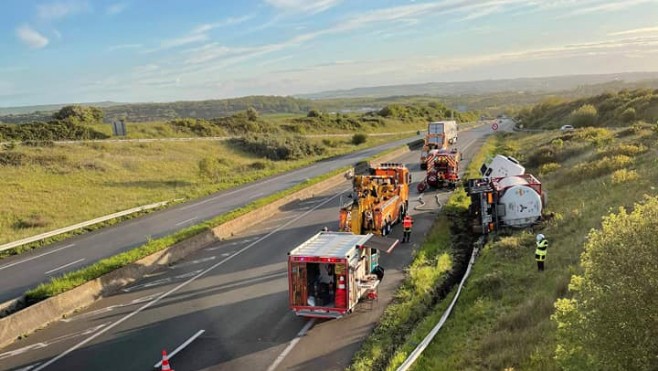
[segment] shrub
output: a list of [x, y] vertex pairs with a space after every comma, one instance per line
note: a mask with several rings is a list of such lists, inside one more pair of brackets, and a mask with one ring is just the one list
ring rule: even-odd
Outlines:
[[248, 120], [251, 121], [257, 121], [259, 117], [259, 113], [258, 112], [255, 108], [251, 107], [249, 107], [246, 111], [246, 115]]
[[201, 119], [178, 119], [167, 122], [175, 131], [183, 133], [187, 133], [203, 137], [216, 136], [221, 136], [225, 134], [220, 128], [205, 120]]
[[614, 184], [618, 184], [626, 182], [634, 181], [639, 179], [639, 175], [637, 171], [635, 170], [621, 169], [616, 171], [611, 175], [613, 185]]
[[359, 145], [365, 143], [367, 140], [367, 135], [362, 133], [358, 133], [353, 135], [351, 141], [353, 145]]
[[544, 175], [553, 172], [557, 171], [562, 166], [558, 163], [551, 162], [542, 165], [539, 167], [539, 171], [540, 175]]
[[609, 173], [615, 170], [625, 168], [629, 166], [633, 163], [633, 159], [627, 156], [620, 155], [609, 157], [605, 157], [597, 161], [584, 163], [580, 164], [571, 169], [569, 176], [564, 178], [571, 180], [580, 180], [590, 178], [595, 178]]
[[0, 152], [0, 166], [13, 166], [17, 167], [22, 166], [25, 161], [26, 157], [23, 153], [11, 151], [5, 152]]
[[321, 146], [309, 143], [307, 139], [303, 137], [289, 137], [251, 134], [244, 137], [231, 139], [229, 143], [245, 151], [274, 161], [289, 160], [295, 160], [311, 156], [322, 155], [326, 150]]
[[570, 118], [571, 123], [575, 127], [583, 127], [595, 125], [598, 114], [596, 109], [593, 105], [587, 104], [575, 110], [571, 113]]
[[307, 117], [312, 118], [318, 118], [322, 117], [322, 113], [318, 110], [314, 109], [312, 109], [307, 113]]
[[621, 207], [617, 214], [612, 214], [604, 218], [600, 229], [589, 233], [581, 261], [584, 272], [583, 276], [573, 276], [569, 288], [574, 298], [560, 298], [555, 303], [555, 313], [551, 318], [557, 326], [557, 343], [555, 357], [562, 369], [571, 370], [607, 369], [614, 370], [658, 370], [656, 354], [658, 347], [658, 318], [654, 309], [658, 306], [658, 279], [658, 265], [654, 264], [658, 260], [655, 233], [658, 228], [658, 198], [649, 198], [642, 204], [636, 204], [631, 214]]
[[33, 213], [28, 216], [23, 218], [19, 218], [19, 220], [13, 225], [14, 229], [42, 228], [47, 226], [52, 223], [48, 218], [42, 215]]
[[59, 111], [52, 115], [55, 120], [61, 120], [70, 122], [74, 124], [92, 124], [102, 122], [105, 113], [99, 108], [88, 106], [70, 105], [61, 108]]
[[632, 157], [636, 156], [647, 151], [648, 149], [647, 147], [641, 144], [626, 144], [623, 143], [607, 148], [602, 149], [598, 151], [599, 155], [603, 156], [607, 156], [622, 155]]
[[621, 113], [620, 117], [623, 122], [628, 123], [633, 122], [636, 118], [636, 111], [633, 107], [629, 107]]

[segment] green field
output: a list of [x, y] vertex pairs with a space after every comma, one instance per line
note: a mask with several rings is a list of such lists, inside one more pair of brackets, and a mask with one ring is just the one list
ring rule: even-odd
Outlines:
[[[0, 212], [0, 243], [12, 241], [134, 207], [161, 201], [194, 198], [308, 164], [321, 159], [408, 136], [408, 134], [368, 138], [366, 143], [356, 146], [350, 143], [351, 137], [340, 137], [329, 140], [313, 139], [308, 140], [325, 148], [325, 154], [292, 161], [273, 161], [249, 154], [225, 142], [96, 143], [61, 145], [37, 148], [20, 146], [12, 151], [22, 155], [22, 166], [0, 166], [0, 178], [2, 182], [0, 201], [4, 206]], [[200, 171], [199, 163], [205, 159], [214, 165], [210, 174]], [[392, 132], [401, 128], [385, 128]]]

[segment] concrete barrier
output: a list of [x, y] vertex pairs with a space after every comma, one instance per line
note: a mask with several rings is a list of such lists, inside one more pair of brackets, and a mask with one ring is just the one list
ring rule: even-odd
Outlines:
[[[27, 335], [56, 321], [90, 305], [101, 297], [110, 295], [117, 292], [121, 288], [164, 266], [170, 265], [186, 256], [211, 244], [231, 236], [247, 227], [251, 226], [268, 217], [288, 203], [313, 197], [331, 188], [344, 183], [347, 187], [348, 181], [343, 174], [339, 174], [275, 201], [263, 207], [215, 227], [211, 230], [199, 234], [109, 273], [75, 288], [18, 311], [0, 319], [0, 348], [10, 344], [22, 336]], [[373, 162], [387, 162], [409, 151], [409, 147], [403, 147], [373, 160]]]

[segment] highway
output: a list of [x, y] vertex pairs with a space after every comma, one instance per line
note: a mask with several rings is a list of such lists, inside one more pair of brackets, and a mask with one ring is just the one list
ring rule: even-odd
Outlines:
[[253, 183], [217, 193], [109, 227], [75, 237], [26, 253], [0, 260], [0, 280], [3, 284], [0, 290], [0, 303], [16, 298], [26, 291], [51, 278], [80, 268], [102, 259], [142, 245], [150, 238], [159, 238], [243, 206], [258, 199], [292, 187], [306, 180], [354, 163], [363, 158], [368, 158], [381, 151], [400, 146], [421, 136], [393, 142], [324, 161], [310, 166], [261, 180]]
[[[48, 370], [154, 370], [163, 349], [177, 352], [170, 362], [174, 370], [242, 370], [309, 369], [336, 370], [345, 368], [391, 299], [394, 291], [403, 278], [402, 270], [411, 260], [411, 254], [431, 225], [438, 211], [430, 193], [424, 197], [426, 204], [423, 210], [412, 211], [415, 221], [411, 244], [401, 244], [391, 254], [382, 256], [380, 262], [386, 269], [378, 302], [359, 306], [356, 312], [340, 320], [312, 320], [296, 317], [289, 311], [286, 272], [286, 253], [324, 227], [337, 228], [338, 200], [350, 185], [346, 182], [316, 197], [288, 205], [276, 214], [231, 239], [214, 244], [190, 256], [184, 261], [155, 273], [125, 288], [121, 293], [100, 300], [89, 308], [29, 336], [0, 351], [0, 369], [31, 371]], [[489, 127], [480, 127], [461, 134], [457, 146], [464, 154], [463, 169], [487, 135], [492, 132]], [[413, 170], [412, 206], [417, 206], [415, 184], [424, 177], [418, 166], [419, 153], [415, 150], [399, 158]], [[393, 237], [401, 237], [400, 225], [394, 227]], [[444, 202], [448, 195], [441, 192], [440, 197]]]

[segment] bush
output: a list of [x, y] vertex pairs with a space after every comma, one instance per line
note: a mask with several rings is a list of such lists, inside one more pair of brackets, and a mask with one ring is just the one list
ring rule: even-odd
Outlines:
[[220, 128], [205, 120], [201, 119], [191, 119], [178, 119], [167, 122], [175, 131], [182, 133], [187, 133], [203, 137], [218, 136], [223, 136], [225, 133]]
[[318, 118], [322, 117], [322, 113], [319, 110], [313, 109], [308, 112], [307, 117], [312, 118]]
[[257, 121], [259, 117], [259, 113], [258, 112], [255, 108], [251, 107], [249, 107], [246, 111], [246, 115], [248, 120], [251, 121]]
[[553, 172], [557, 171], [562, 166], [558, 163], [551, 162], [542, 165], [539, 167], [539, 171], [540, 175], [544, 175]]
[[45, 142], [59, 140], [79, 140], [106, 139], [108, 136], [91, 128], [79, 125], [66, 121], [51, 121], [49, 122], [39, 122], [17, 125], [6, 125], [0, 124], [0, 135], [8, 140], [12, 140], [32, 143]]
[[635, 181], [639, 179], [639, 173], [635, 170], [621, 169], [614, 172], [611, 176], [613, 184], [618, 184], [626, 182]]
[[244, 137], [231, 139], [229, 143], [245, 151], [274, 161], [289, 160], [296, 160], [307, 157], [321, 155], [325, 153], [324, 147], [309, 143], [307, 139], [303, 137], [288, 137], [252, 134]]
[[595, 107], [590, 104], [586, 104], [575, 110], [571, 113], [570, 118], [571, 124], [575, 127], [583, 127], [595, 125], [598, 113]]
[[612, 214], [604, 218], [601, 229], [589, 233], [581, 261], [584, 272], [583, 276], [573, 276], [569, 288], [574, 298], [560, 298], [555, 303], [555, 314], [551, 317], [557, 326], [557, 347], [554, 356], [563, 370], [593, 370], [598, 369], [621, 370], [658, 370], [658, 317], [655, 310], [658, 306], [658, 264], [655, 233], [658, 228], [658, 198], [646, 198], [644, 203], [636, 205], [630, 214], [622, 207], [617, 214]]
[[620, 116], [621, 120], [626, 123], [630, 123], [636, 119], [636, 111], [634, 108], [630, 107], [625, 110], [624, 110]]
[[18, 167], [23, 165], [25, 161], [26, 157], [23, 153], [16, 152], [12, 151], [8, 151], [6, 152], [0, 152], [0, 166], [13, 166]]
[[20, 218], [14, 225], [14, 229], [19, 229], [40, 228], [45, 227], [51, 224], [51, 221], [46, 217], [42, 215], [38, 214], [32, 214], [24, 218]]
[[351, 141], [353, 145], [359, 145], [365, 143], [367, 140], [367, 135], [362, 133], [358, 133], [353, 135]]
[[104, 117], [104, 112], [99, 108], [88, 106], [70, 105], [61, 108], [59, 111], [53, 114], [53, 118], [57, 120], [67, 121], [74, 124], [93, 124], [102, 122]]
[[633, 159], [627, 156], [620, 155], [609, 157], [605, 157], [597, 161], [584, 163], [578, 165], [571, 169], [569, 176], [565, 177], [565, 180], [573, 181], [574, 180], [579, 180], [591, 178], [596, 178], [600, 176], [605, 175], [615, 170], [625, 168], [633, 164]]

